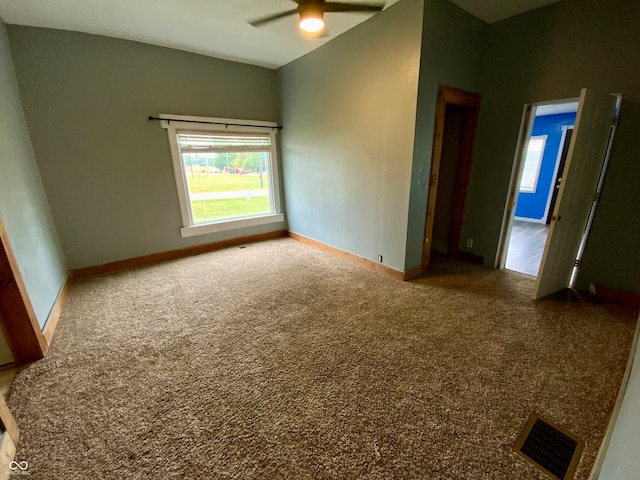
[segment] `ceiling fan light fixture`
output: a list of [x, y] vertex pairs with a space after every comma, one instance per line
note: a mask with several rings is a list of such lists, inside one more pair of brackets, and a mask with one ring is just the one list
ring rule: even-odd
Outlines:
[[310, 18], [301, 19], [300, 24], [300, 28], [306, 32], [310, 33], [314, 33], [319, 31], [324, 28], [324, 23], [323, 19], [319, 18], [314, 18], [310, 17]]
[[324, 28], [324, 23], [323, 19], [319, 18], [304, 18], [306, 19], [301, 19], [300, 24], [300, 28], [306, 32], [310, 33], [314, 33], [319, 31]]
[[[308, 33], [313, 34], [321, 31], [325, 28], [324, 15], [326, 12], [333, 13], [347, 13], [351, 12], [360, 13], [369, 13], [374, 15], [384, 9], [385, 3], [378, 3], [368, 2], [362, 3], [358, 2], [348, 3], [337, 1], [313, 0], [292, 0], [298, 4], [296, 8], [280, 12], [247, 22], [252, 26], [257, 27], [291, 16], [298, 15], [300, 20], [299, 23], [300, 29]], [[319, 38], [319, 35], [310, 35], [314, 38]]]
[[310, 33], [318, 32], [324, 28], [324, 2], [310, 1], [303, 2], [301, 1], [299, 6], [300, 18], [300, 28], [304, 31]]

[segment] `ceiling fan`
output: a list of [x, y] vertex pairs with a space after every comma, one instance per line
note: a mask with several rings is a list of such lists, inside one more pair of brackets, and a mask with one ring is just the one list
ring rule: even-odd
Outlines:
[[384, 7], [385, 3], [352, 3], [336, 2], [321, 0], [291, 0], [299, 5], [294, 9], [288, 10], [254, 20], [249, 22], [250, 25], [257, 27], [288, 16], [299, 14], [300, 18], [300, 28], [305, 31], [311, 33], [318, 32], [324, 28], [324, 13], [343, 12], [366, 12], [379, 13]]

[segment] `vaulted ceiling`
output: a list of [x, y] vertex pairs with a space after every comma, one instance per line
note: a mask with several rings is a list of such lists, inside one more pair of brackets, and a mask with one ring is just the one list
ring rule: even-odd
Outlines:
[[[248, 25], [248, 20], [295, 8], [293, 0], [57, 0], [53, 1], [31, 0], [0, 0], [0, 15], [6, 23], [78, 31], [143, 42], [271, 68], [276, 68], [294, 60], [371, 17], [367, 13], [330, 13], [326, 15], [327, 35], [320, 38], [311, 38], [299, 31], [295, 15], [258, 28]], [[455, 4], [487, 22], [491, 23], [559, 0], [450, 0]], [[386, 4], [387, 9], [399, 0], [375, 0]], [[363, 0], [339, 0], [346, 3], [356, 3]]]

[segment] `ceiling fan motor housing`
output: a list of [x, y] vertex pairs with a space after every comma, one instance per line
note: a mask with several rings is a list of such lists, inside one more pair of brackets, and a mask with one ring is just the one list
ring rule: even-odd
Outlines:
[[315, 18], [323, 20], [324, 18], [324, 0], [300, 0], [299, 5], [300, 21], [304, 20], [307, 18]]

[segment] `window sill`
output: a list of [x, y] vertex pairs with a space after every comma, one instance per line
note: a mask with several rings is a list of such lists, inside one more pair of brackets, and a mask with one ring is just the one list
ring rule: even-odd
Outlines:
[[224, 220], [213, 223], [195, 225], [181, 228], [180, 233], [183, 238], [238, 229], [282, 222], [284, 221], [284, 214], [269, 214], [265, 215], [247, 218]]

